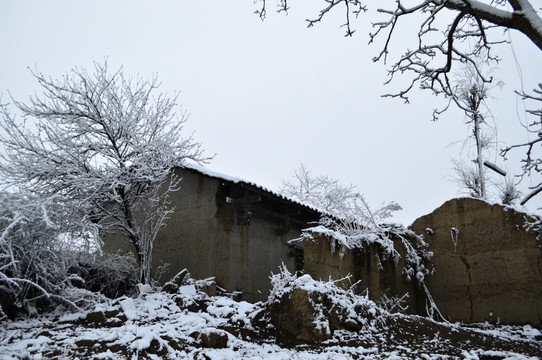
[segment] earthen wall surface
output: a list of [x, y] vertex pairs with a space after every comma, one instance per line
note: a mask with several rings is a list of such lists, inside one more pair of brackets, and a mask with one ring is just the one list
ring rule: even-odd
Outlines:
[[[266, 300], [270, 289], [269, 277], [272, 272], [277, 273], [283, 262], [292, 273], [296, 268], [294, 247], [286, 242], [299, 237], [303, 228], [307, 227], [307, 216], [311, 222], [318, 219], [317, 213], [313, 212], [299, 220], [297, 207], [286, 201], [277, 201], [264, 191], [248, 187], [218, 178], [206, 176], [195, 171], [185, 170], [178, 170], [178, 176], [182, 177], [180, 190], [171, 194], [170, 201], [176, 207], [165, 227], [161, 229], [154, 244], [152, 263], [152, 276], [156, 279], [160, 266], [167, 264], [166, 270], [161, 275], [160, 282], [166, 282], [185, 267], [197, 279], [215, 277], [217, 285], [229, 292], [237, 292], [240, 299], [248, 301]], [[113, 252], [118, 249], [131, 250], [131, 246], [117, 238], [108, 238], [106, 242], [106, 251]]]
[[451, 321], [476, 322], [488, 321], [493, 322], [542, 325], [542, 251], [536, 234], [524, 227], [527, 215], [499, 205], [492, 205], [484, 201], [468, 198], [449, 200], [432, 213], [417, 219], [411, 226], [412, 230], [424, 236], [434, 254], [432, 262], [436, 269], [436, 273], [427, 279], [427, 285], [436, 303], [444, 315]]

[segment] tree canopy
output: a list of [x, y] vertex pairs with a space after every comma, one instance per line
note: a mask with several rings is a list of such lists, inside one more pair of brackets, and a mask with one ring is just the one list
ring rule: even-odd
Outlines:
[[159, 228], [163, 226], [171, 210], [167, 195], [178, 188], [179, 180], [170, 176], [172, 168], [183, 165], [187, 160], [201, 162], [206, 160], [201, 147], [191, 136], [183, 136], [183, 124], [188, 120], [185, 112], [177, 113], [177, 96], [171, 97], [157, 91], [160, 85], [156, 77], [146, 80], [125, 76], [121, 68], [110, 73], [106, 62], [95, 64], [94, 74], [76, 68], [57, 81], [36, 71], [32, 72], [44, 94], [31, 96], [27, 103], [12, 99], [15, 108], [22, 118], [12, 114], [8, 105], [2, 105], [0, 115], [0, 140], [6, 151], [0, 155], [0, 174], [5, 188], [32, 194], [39, 197], [52, 199], [66, 207], [65, 213], [83, 229], [99, 229], [103, 232], [113, 228], [121, 232], [134, 247], [141, 266], [141, 281], [150, 282], [150, 265], [153, 241]]

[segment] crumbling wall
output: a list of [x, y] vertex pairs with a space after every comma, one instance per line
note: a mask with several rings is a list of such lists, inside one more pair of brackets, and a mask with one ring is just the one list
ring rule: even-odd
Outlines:
[[386, 297], [392, 299], [404, 298], [401, 304], [408, 307], [405, 312], [412, 314], [425, 314], [425, 298], [415, 279], [407, 280], [403, 273], [405, 265], [405, 251], [400, 239], [394, 238], [394, 247], [401, 255], [397, 262], [390, 258], [386, 260], [377, 244], [365, 245], [363, 249], [341, 249], [334, 239], [323, 234], [313, 233], [310, 238], [306, 237], [304, 241], [304, 273], [309, 274], [312, 278], [326, 281], [330, 279], [337, 280], [350, 276], [349, 280], [342, 281], [339, 285], [345, 288], [359, 281], [358, 292], [367, 290], [370, 299], [378, 303]]
[[476, 322], [487, 321], [494, 322], [542, 325], [542, 257], [541, 244], [537, 239], [537, 234], [524, 228], [527, 215], [499, 205], [492, 205], [484, 201], [470, 198], [449, 200], [432, 213], [417, 219], [411, 226], [412, 231], [423, 235], [434, 255], [432, 262], [436, 270], [434, 276], [427, 278], [426, 283], [435, 301], [443, 315], [451, 321]]

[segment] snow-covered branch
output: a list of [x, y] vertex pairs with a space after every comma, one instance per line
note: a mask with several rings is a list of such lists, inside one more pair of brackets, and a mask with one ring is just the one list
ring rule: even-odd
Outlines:
[[[389, 92], [386, 96], [400, 98], [408, 102], [411, 90], [417, 88], [428, 89], [437, 94], [453, 96], [453, 89], [448, 76], [456, 63], [469, 63], [477, 67], [476, 59], [482, 52], [485, 56], [484, 62], [498, 62], [499, 58], [492, 51], [494, 45], [506, 42], [503, 31], [492, 31], [496, 29], [513, 29], [522, 33], [542, 51], [542, 20], [532, 1], [522, 0], [502, 0], [494, 1], [472, 0], [420, 0], [414, 1], [396, 0], [379, 2], [372, 22], [373, 32], [369, 34], [370, 43], [382, 40], [381, 48], [374, 61], [387, 61], [391, 54], [403, 52], [401, 56], [394, 60], [389, 70], [388, 84], [397, 76], [407, 79], [407, 85], [397, 92]], [[344, 15], [344, 22], [341, 26], [345, 28], [347, 37], [353, 35], [355, 31], [354, 19], [362, 12], [368, 12], [368, 3], [357, 0], [324, 0], [316, 16], [307, 20], [309, 27], [321, 22], [325, 16], [334, 11], [341, 11]], [[417, 45], [413, 48], [400, 49], [400, 45], [391, 44], [398, 33], [408, 32], [412, 34], [411, 38], [417, 38]], [[285, 11], [290, 4], [280, 0], [278, 10]], [[482, 82], [491, 82], [491, 78], [484, 78], [479, 70], [477, 74]], [[260, 1], [262, 5], [259, 14], [266, 13], [266, 1]], [[434, 111], [435, 119], [444, 109]]]
[[307, 204], [327, 213], [336, 214], [343, 214], [351, 212], [351, 207], [355, 199], [358, 195], [354, 185], [343, 185], [337, 179], [333, 179], [326, 175], [321, 175], [313, 176], [310, 170], [306, 169], [302, 163], [299, 168], [292, 177], [292, 179], [282, 181], [281, 185], [278, 192], [302, 203]]
[[536, 174], [538, 178], [535, 184], [531, 187], [531, 191], [525, 196], [521, 202], [522, 205], [526, 203], [531, 199], [542, 191], [542, 181], [539, 176], [542, 175], [542, 158], [540, 150], [540, 145], [542, 142], [542, 83], [530, 93], [523, 92], [518, 93], [522, 98], [531, 104], [532, 108], [526, 112], [533, 116], [534, 120], [525, 125], [530, 134], [534, 135], [534, 138], [524, 143], [509, 146], [501, 150], [501, 155], [506, 158], [507, 154], [511, 151], [517, 149], [523, 149], [525, 153], [522, 163], [523, 175], [530, 175], [532, 180]]

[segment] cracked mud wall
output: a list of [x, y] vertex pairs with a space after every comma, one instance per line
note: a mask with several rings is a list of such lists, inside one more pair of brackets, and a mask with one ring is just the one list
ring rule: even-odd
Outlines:
[[430, 214], [417, 219], [411, 226], [412, 230], [424, 236], [434, 254], [432, 262], [436, 269], [436, 273], [427, 279], [426, 283], [436, 303], [445, 317], [452, 321], [477, 322], [483, 321], [517, 324], [529, 323], [536, 326], [542, 326], [542, 250], [534, 232], [524, 230], [525, 214], [476, 199], [464, 198], [450, 200]]

